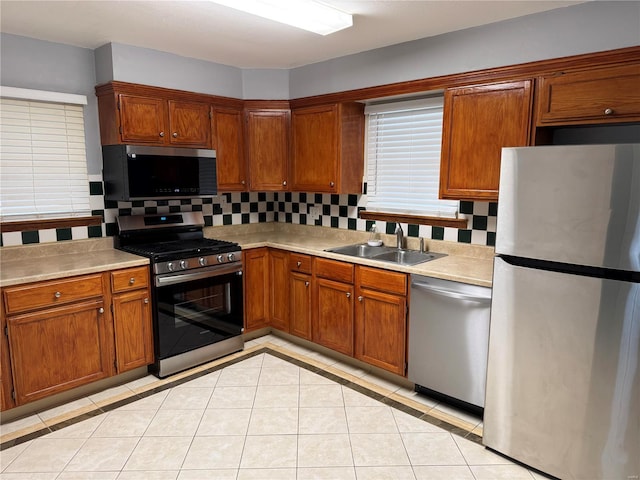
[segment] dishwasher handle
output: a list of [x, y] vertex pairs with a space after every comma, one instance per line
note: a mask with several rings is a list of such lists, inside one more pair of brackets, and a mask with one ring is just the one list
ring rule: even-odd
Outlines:
[[426, 283], [418, 282], [413, 281], [411, 284], [412, 287], [416, 287], [420, 289], [434, 293], [434, 294], [456, 299], [474, 302], [484, 304], [490, 304], [492, 297], [484, 296], [471, 295], [446, 289], [437, 288], [432, 285]]

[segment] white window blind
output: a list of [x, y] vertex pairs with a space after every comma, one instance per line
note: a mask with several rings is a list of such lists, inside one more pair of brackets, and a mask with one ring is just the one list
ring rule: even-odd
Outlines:
[[[84, 126], [82, 105], [4, 97], [0, 101], [0, 220], [4, 221], [89, 215], [90, 211]], [[3, 89], [3, 95], [9, 89]]]
[[365, 111], [368, 115], [367, 130], [367, 210], [430, 216], [455, 217], [459, 206], [457, 201], [438, 200], [443, 110], [443, 98], [420, 100], [368, 106]]

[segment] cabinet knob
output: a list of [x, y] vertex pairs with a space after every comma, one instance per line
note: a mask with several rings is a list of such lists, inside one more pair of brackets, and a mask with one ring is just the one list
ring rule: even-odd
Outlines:
[[309, 282], [307, 281], [306, 280], [304, 284], [306, 288], [307, 287], [309, 286]]
[[245, 179], [244, 181], [243, 179], [241, 182], [242, 185], [245, 185], [246, 183]]
[[163, 131], [161, 131], [160, 133], [159, 131], [159, 136], [161, 137], [165, 137], [163, 136], [165, 135]]
[[132, 277], [129, 280], [129, 284], [132, 285], [135, 283], [135, 279], [136, 278]]
[[149, 303], [149, 299], [147, 298], [145, 298], [144, 301], [145, 304], [148, 304]]
[[98, 312], [99, 314], [103, 314], [104, 312], [104, 308], [102, 307], [100, 308], [99, 308]]
[[333, 181], [329, 183], [330, 188], [331, 187], [334, 187], [335, 185], [335, 181], [334, 183]]
[[351, 293], [349, 292], [347, 292], [346, 295], [347, 298], [350, 298], [351, 297]]
[[604, 114], [607, 115], [612, 115], [614, 112], [614, 110], [610, 108], [606, 108], [604, 111]]
[[282, 185], [285, 186], [287, 185], [287, 181], [286, 180], [282, 182]]
[[297, 264], [298, 269], [300, 267], [302, 263], [301, 261], [297, 261], [296, 266]]
[[361, 302], [363, 301], [363, 296], [358, 296], [358, 301]]
[[54, 297], [57, 298], [61, 298], [61, 294], [62, 296], [61, 292], [57, 291], [54, 293]]
[[178, 133], [177, 132], [173, 132], [172, 136], [173, 138], [177, 138], [178, 137]]

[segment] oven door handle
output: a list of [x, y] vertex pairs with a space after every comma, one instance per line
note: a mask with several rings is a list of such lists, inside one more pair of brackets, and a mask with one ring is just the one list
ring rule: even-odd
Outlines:
[[177, 284], [200, 279], [209, 278], [236, 272], [242, 273], [242, 262], [235, 262], [220, 266], [216, 266], [210, 269], [197, 271], [192, 273], [181, 273], [165, 276], [155, 276], [155, 286], [159, 287]]

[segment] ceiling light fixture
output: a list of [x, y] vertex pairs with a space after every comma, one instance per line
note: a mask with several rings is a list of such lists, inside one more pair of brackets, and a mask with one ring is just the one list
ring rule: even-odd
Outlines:
[[341, 11], [327, 5], [311, 0], [209, 0], [215, 3], [219, 4], [265, 18], [309, 31], [322, 35], [327, 35], [352, 26], [353, 22], [352, 15]]

